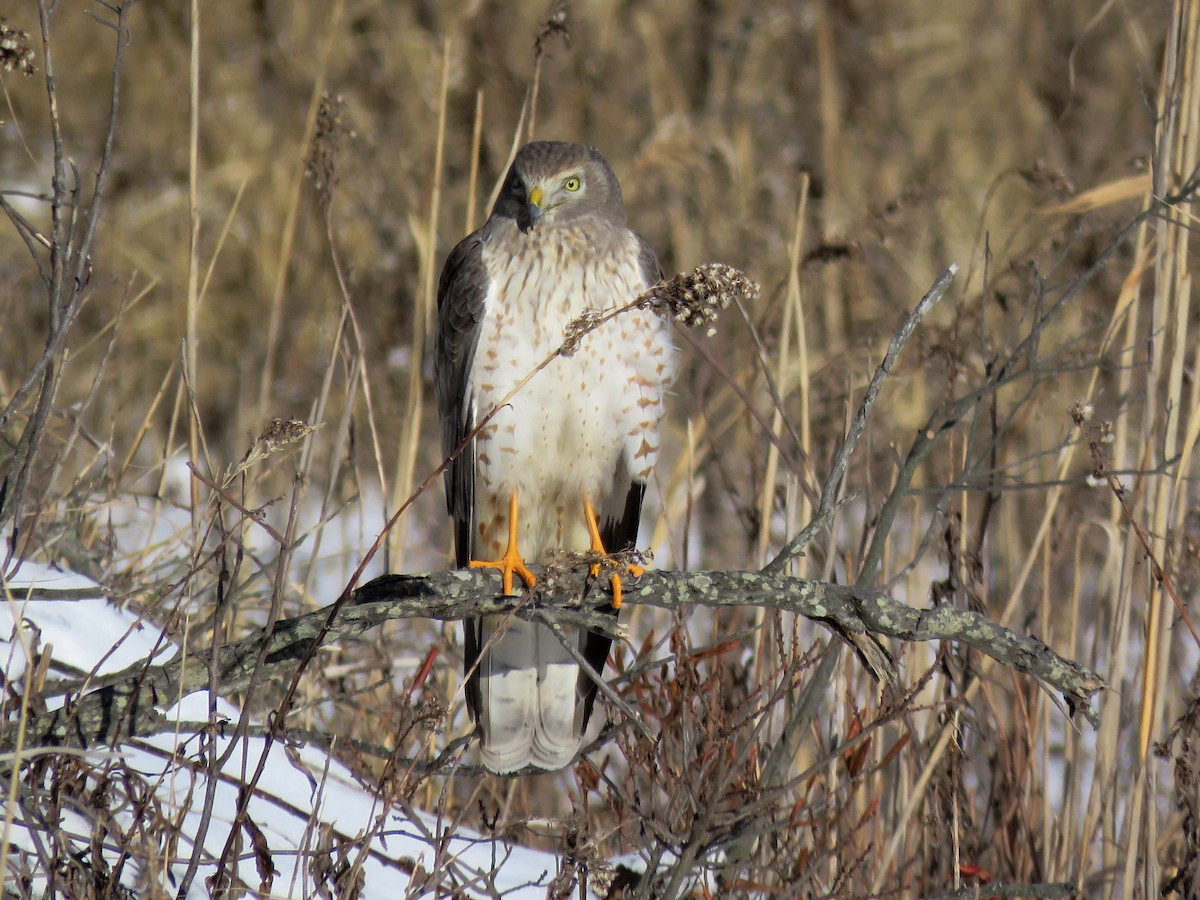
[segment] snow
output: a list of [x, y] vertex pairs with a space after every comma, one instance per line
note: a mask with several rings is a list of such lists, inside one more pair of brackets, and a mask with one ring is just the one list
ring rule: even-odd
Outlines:
[[[235, 737], [238, 709], [217, 698], [215, 716], [229, 722], [215, 744], [219, 759], [225, 759], [215, 780], [211, 820], [202, 828], [210, 754], [190, 723], [209, 720], [209, 697], [204, 691], [185, 697], [166, 713], [181, 725], [177, 731], [129, 742], [113, 754], [102, 748], [84, 754], [99, 770], [107, 763], [123, 773], [107, 789], [127, 793], [129, 773], [152, 792], [161, 816], [178, 825], [175, 853], [138, 853], [138, 844], [130, 843], [131, 862], [123, 867], [120, 880], [126, 886], [158, 884], [174, 897], [197, 841], [203, 844], [202, 860], [186, 898], [210, 897], [209, 879], [230, 835], [240, 789], [265, 757], [265, 768], [247, 808], [251, 827], [241, 829], [237, 876], [269, 897], [316, 897], [312, 860], [325, 853], [330, 891], [341, 852], [349, 863], [361, 858], [363, 899], [450, 894], [472, 897], [543, 898], [559, 863], [554, 855], [505, 844], [399, 803], [385, 810], [375, 792], [329, 754], [314, 746], [289, 747], [277, 740], [268, 748], [265, 737]], [[0, 652], [9, 697], [21, 695], [31, 654], [52, 650], [52, 677], [120, 671], [156, 651], [160, 661], [175, 652], [154, 627], [103, 599], [95, 583], [26, 560], [5, 584], [8, 600], [0, 612]], [[0, 803], [6, 821], [1, 858], [6, 861], [6, 882], [23, 869], [31, 873], [34, 894], [46, 888], [46, 873], [37, 867], [39, 837], [23, 803], [10, 804], [7, 793]], [[86, 852], [95, 826], [84, 803], [63, 812], [59, 828], [78, 852]], [[275, 874], [261, 881], [251, 834], [259, 828]], [[79, 599], [41, 599], [27, 596], [30, 587], [82, 592]], [[135, 822], [131, 799], [113, 817], [124, 832]], [[113, 866], [120, 854], [115, 842], [106, 841], [106, 861]]]

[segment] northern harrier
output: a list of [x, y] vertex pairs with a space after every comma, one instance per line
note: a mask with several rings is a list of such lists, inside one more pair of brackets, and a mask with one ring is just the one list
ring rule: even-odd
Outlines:
[[[500, 568], [505, 594], [512, 594], [514, 573], [529, 589], [535, 582], [524, 561], [543, 561], [555, 551], [618, 551], [634, 546], [647, 479], [657, 456], [664, 395], [674, 367], [675, 352], [665, 322], [650, 311], [630, 310], [584, 335], [574, 355], [558, 357], [514, 393], [519, 382], [562, 345], [566, 327], [588, 311], [606, 311], [627, 304], [662, 277], [654, 252], [627, 225], [619, 184], [610, 166], [596, 149], [566, 142], [533, 142], [518, 151], [488, 221], [451, 251], [440, 277], [435, 352], [436, 388], [444, 452], [449, 456], [493, 409], [498, 410], [444, 473], [448, 507], [454, 521], [457, 565]], [[510, 617], [487, 617], [464, 623], [467, 704], [482, 733], [482, 761], [492, 771], [508, 774], [529, 766], [555, 771], [569, 764], [577, 754], [598, 688], [549, 628]], [[602, 673], [612, 641], [601, 634], [565, 629], [591, 667]], [[620, 577], [612, 576], [613, 613], [620, 602]]]

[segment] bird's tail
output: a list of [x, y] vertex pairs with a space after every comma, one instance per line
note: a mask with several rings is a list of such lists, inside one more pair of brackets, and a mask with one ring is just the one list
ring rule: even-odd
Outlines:
[[[508, 616], [489, 616], [481, 620], [478, 646], [482, 648], [478, 677], [480, 705], [478, 718], [482, 729], [482, 761], [489, 770], [503, 774], [517, 771], [530, 765], [547, 770], [560, 770], [571, 763], [581, 746], [583, 710], [579, 689], [580, 671], [575, 659], [549, 627]], [[568, 640], [579, 641], [578, 629], [563, 628]]]

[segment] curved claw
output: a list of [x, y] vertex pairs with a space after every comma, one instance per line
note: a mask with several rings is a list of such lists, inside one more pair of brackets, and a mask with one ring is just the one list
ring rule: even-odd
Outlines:
[[504, 596], [513, 596], [513, 577], [514, 573], [520, 576], [526, 588], [531, 589], [536, 583], [536, 579], [526, 565], [520, 554], [518, 546], [518, 513], [517, 496], [515, 492], [510, 496], [508, 545], [503, 555], [498, 560], [470, 560], [467, 566], [472, 569], [487, 568], [499, 569], [502, 575], [502, 588]]
[[[609, 555], [602, 542], [594, 509], [589, 499], [584, 498], [584, 512], [591, 543], [591, 550], [600, 554]], [[613, 596], [612, 605], [614, 609], [620, 609], [623, 597], [623, 587], [620, 574], [616, 573], [611, 576], [610, 581]], [[629, 564], [625, 568], [628, 574], [635, 578], [641, 577], [645, 572], [644, 567], [636, 564]], [[589, 574], [593, 577], [597, 577], [600, 572], [600, 563], [592, 563], [589, 568]]]
[[500, 570], [502, 577], [502, 590], [504, 596], [513, 596], [514, 573], [520, 576], [527, 589], [532, 588], [537, 580], [526, 566], [522, 558], [517, 554], [511, 555], [507, 553], [498, 560], [471, 560], [468, 564], [470, 569], [490, 568]]
[[[611, 576], [610, 584], [612, 589], [613, 597], [612, 606], [616, 609], [620, 609], [622, 601], [623, 589], [620, 573]], [[639, 564], [629, 563], [625, 568], [628, 575], [636, 579], [645, 574], [645, 568]]]

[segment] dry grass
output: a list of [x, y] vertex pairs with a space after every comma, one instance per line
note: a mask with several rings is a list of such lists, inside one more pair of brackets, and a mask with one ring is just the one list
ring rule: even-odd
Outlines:
[[[579, 874], [614, 854], [649, 847], [719, 871], [730, 896], [939, 896], [983, 874], [1000, 882], [1074, 882], [1088, 898], [1199, 891], [1194, 764], [1197, 645], [1179, 617], [1200, 586], [1196, 442], [1200, 427], [1200, 312], [1191, 302], [1195, 204], [1180, 192], [1200, 161], [1200, 3], [918, 3], [567, 3], [561, 27], [545, 28], [548, 10], [532, 5], [342, 3], [191, 5], [145, 3], [134, 8], [117, 137], [91, 274], [21, 516], [19, 549], [84, 570], [161, 621], [182, 614], [200, 646], [333, 601], [386, 521], [440, 462], [425, 352], [437, 266], [464, 229], [478, 223], [521, 131], [598, 144], [622, 178], [630, 218], [673, 272], [715, 259], [742, 268], [764, 287], [758, 300], [723, 314], [715, 337], [689, 333], [644, 537], [667, 567], [759, 568], [810, 519], [832, 455], [894, 328], [947, 263], [963, 271], [892, 372], [843, 486], [860, 494], [789, 570], [807, 577], [889, 584], [912, 604], [969, 604], [1100, 671], [1109, 681], [1098, 731], [1078, 730], [1034, 685], [958, 646], [901, 647], [902, 692], [880, 699], [852, 655], [820, 668], [817, 624], [759, 610], [686, 619], [634, 609], [619, 688], [660, 740], [623, 728], [571, 774], [551, 779], [403, 779], [391, 754], [427, 759], [464, 726], [457, 630], [407, 626], [339, 647], [299, 682], [295, 726], [366, 740], [352, 763], [415, 803], [562, 853], [567, 873]], [[51, 35], [67, 151], [86, 183], [99, 162], [113, 59], [109, 34], [75, 4], [58, 4]], [[14, 227], [0, 229], [0, 401], [6, 404], [40, 356], [51, 325], [38, 269]], [[4, 67], [0, 190], [49, 191], [50, 145], [45, 83]], [[370, 571], [445, 568], [450, 537], [436, 485], [408, 507]], [[969, 403], [905, 475], [904, 460], [939, 409], [981, 387], [1032, 333], [1037, 350], [1015, 357], [1020, 375]], [[118, 547], [111, 530], [134, 507], [165, 526], [147, 548]], [[25, 404], [4, 427], [0, 464], [5, 467], [33, 413]], [[46, 204], [5, 195], [37, 231], [51, 234]], [[285, 441], [259, 437], [274, 417], [318, 425]], [[690, 867], [674, 865], [650, 895], [692, 890]], [[243, 699], [257, 715], [280, 701], [280, 687], [263, 683]], [[36, 8], [27, 3], [1, 28], [38, 35]], [[538, 40], [537, 118], [522, 117]], [[431, 702], [451, 709], [444, 736], [421, 714]], [[880, 529], [879, 510], [901, 476], [912, 477]], [[772, 751], [799, 726], [804, 732], [783, 761]], [[440, 652], [428, 679], [415, 678], [431, 645]], [[278, 541], [237, 509], [261, 510]], [[1127, 228], [1152, 202], [1179, 201]]]

